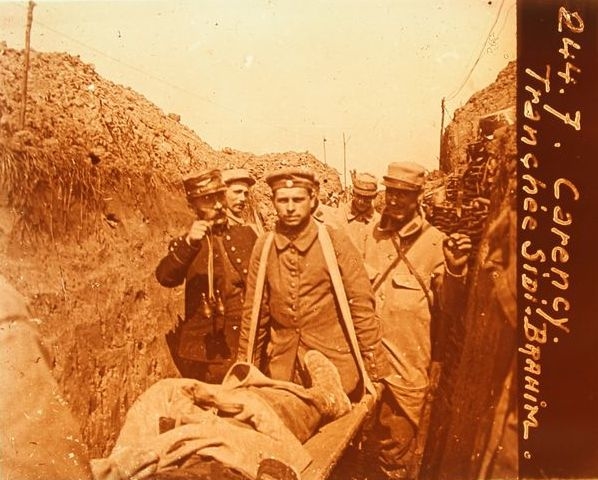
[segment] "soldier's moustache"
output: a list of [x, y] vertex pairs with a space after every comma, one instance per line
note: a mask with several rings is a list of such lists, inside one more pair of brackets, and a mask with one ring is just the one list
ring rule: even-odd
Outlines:
[[391, 206], [386, 206], [384, 209], [383, 214], [393, 218], [395, 220], [400, 222], [406, 219], [406, 213], [404, 209]]

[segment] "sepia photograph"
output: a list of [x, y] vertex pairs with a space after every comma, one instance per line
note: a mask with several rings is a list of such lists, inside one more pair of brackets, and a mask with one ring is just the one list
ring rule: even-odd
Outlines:
[[189, 480], [489, 480], [598, 478], [598, 326], [597, 257], [592, 233], [598, 202], [593, 165], [598, 149], [598, 2], [579, 0], [0, 0], [0, 479]]

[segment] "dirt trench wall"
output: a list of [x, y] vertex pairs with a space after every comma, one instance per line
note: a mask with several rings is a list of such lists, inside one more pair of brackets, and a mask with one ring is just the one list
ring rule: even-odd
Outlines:
[[131, 89], [116, 85], [98, 76], [90, 65], [63, 53], [32, 53], [25, 127], [18, 125], [21, 98], [22, 52], [0, 47], [0, 271], [28, 299], [52, 358], [53, 371], [73, 412], [81, 424], [84, 438], [94, 458], [109, 453], [127, 410], [140, 393], [160, 378], [178, 375], [169, 354], [164, 337], [183, 312], [183, 288], [167, 289], [157, 284], [153, 271], [165, 252], [170, 239], [184, 232], [193, 219], [181, 189], [181, 175], [193, 170], [209, 167], [246, 166], [259, 178], [253, 192], [266, 218], [270, 214], [269, 193], [262, 177], [265, 171], [289, 165], [308, 167], [322, 178], [324, 192], [341, 189], [338, 175], [307, 152], [255, 155], [229, 149], [214, 151], [173, 114], [167, 115]]
[[479, 117], [514, 106], [516, 101], [516, 62], [512, 60], [498, 75], [496, 80], [492, 84], [476, 93], [463, 106], [456, 109], [452, 120], [445, 130], [442, 141], [442, 151], [440, 161], [440, 170], [446, 173], [454, 172], [459, 166], [464, 166], [467, 156], [467, 146], [478, 137], [478, 121]]
[[[41, 320], [40, 330], [51, 354], [55, 374], [70, 406], [82, 426], [84, 438], [94, 456], [104, 455], [113, 443], [126, 411], [138, 395], [154, 382], [165, 377], [178, 375], [165, 344], [164, 335], [174, 325], [177, 313], [182, 313], [182, 291], [162, 288], [154, 278], [154, 269], [170, 238], [188, 218], [172, 213], [185, 211], [174, 208], [163, 217], [169, 221], [153, 225], [141, 211], [130, 208], [131, 214], [119, 212], [120, 223], [112, 227], [101, 215], [97, 217], [96, 231], [78, 242], [57, 240], [46, 234], [41, 234], [35, 239], [24, 240], [17, 235], [5, 243], [4, 255], [0, 255], [0, 268], [19, 290], [29, 298], [34, 315]], [[170, 191], [162, 194], [172, 202]]]
[[[505, 82], [516, 69], [512, 63], [499, 76], [497, 82], [472, 97], [447, 128], [445, 139], [454, 137], [445, 153], [450, 162], [449, 181], [455, 181], [453, 186], [447, 185], [446, 201], [432, 210], [431, 222], [447, 233], [458, 230], [471, 236], [474, 247], [468, 274], [468, 290], [463, 317], [445, 319], [444, 336], [441, 340], [442, 373], [435, 397], [421, 471], [421, 480], [440, 480], [492, 478], [517, 478], [517, 436], [510, 421], [515, 417], [512, 402], [515, 394], [512, 376], [516, 351], [516, 181], [516, 125], [502, 125], [486, 137], [480, 137], [477, 127], [479, 118], [493, 111], [481, 107], [480, 99], [484, 97], [486, 105], [502, 108], [514, 107], [515, 99], [511, 105], [502, 103], [515, 88], [514, 76], [511, 83]], [[468, 156], [463, 147], [478, 141], [475, 155]], [[468, 226], [467, 217], [474, 214], [475, 222]], [[489, 92], [498, 98], [493, 100]]]

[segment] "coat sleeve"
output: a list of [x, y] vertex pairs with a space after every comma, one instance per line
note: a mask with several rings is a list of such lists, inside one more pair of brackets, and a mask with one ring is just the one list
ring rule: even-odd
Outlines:
[[433, 273], [431, 284], [433, 292], [437, 300], [437, 306], [442, 314], [449, 318], [459, 318], [464, 311], [466, 295], [466, 285], [467, 271], [460, 275], [456, 275], [450, 272], [445, 263], [438, 263]]
[[372, 381], [377, 381], [390, 374], [390, 364], [382, 344], [382, 329], [380, 320], [375, 311], [375, 299], [369, 279], [365, 269], [363, 261], [357, 249], [343, 230], [328, 227], [335, 251], [351, 313], [356, 335], [367, 373]]
[[193, 247], [188, 244], [182, 236], [172, 240], [169, 244], [168, 249], [168, 253], [158, 264], [155, 274], [158, 281], [161, 285], [170, 288], [178, 286], [184, 282], [189, 266], [199, 251], [201, 247]]
[[[240, 334], [237, 360], [244, 362], [247, 360], [250, 326], [251, 328], [251, 316], [255, 294], [258, 270], [261, 256], [267, 233], [261, 236], [256, 242], [252, 251], [248, 271]], [[265, 356], [264, 352], [268, 335], [268, 327], [270, 318], [269, 307], [269, 295], [267, 279], [266, 278], [261, 303], [258, 327], [257, 329], [253, 355], [254, 363], [258, 368], [262, 367], [265, 360]]]

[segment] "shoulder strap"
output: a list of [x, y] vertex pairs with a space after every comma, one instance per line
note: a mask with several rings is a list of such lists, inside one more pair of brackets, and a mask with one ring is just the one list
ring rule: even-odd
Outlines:
[[[430, 290], [425, 283], [421, 275], [413, 265], [406, 255], [407, 252], [403, 252], [394, 235], [391, 238], [391, 239], [399, 258], [404, 261], [410, 272], [415, 277], [425, 294], [429, 309], [431, 315], [434, 312], [432, 296]], [[426, 232], [422, 232], [421, 236]]]
[[274, 237], [274, 232], [269, 232], [266, 236], [262, 249], [260, 257], [251, 312], [249, 333], [247, 349], [247, 356], [246, 360], [249, 364], [253, 362], [254, 351], [257, 333], [257, 329], [259, 321], [259, 315], [261, 306], [265, 280], [268, 257]]
[[[397, 251], [398, 255], [388, 266], [384, 271], [377, 279], [373, 285], [374, 292], [376, 292], [385, 280], [390, 272], [392, 270], [399, 264], [401, 260], [404, 260], [411, 272], [410, 264], [405, 260], [405, 256], [413, 244], [413, 242], [408, 245], [404, 252], [401, 252], [393, 233], [391, 236], [391, 240], [393, 243], [393, 245]], [[420, 233], [420, 236], [424, 234], [430, 224], [424, 224]], [[423, 289], [426, 291], [426, 288]]]
[[346, 294], [339, 269], [337, 259], [330, 236], [324, 224], [317, 224], [318, 228], [318, 236], [323, 252], [327, 267], [329, 271], [335, 294], [341, 310], [341, 314], [347, 331], [353, 352], [364, 382], [364, 388], [376, 398], [377, 393], [367, 373], [359, 347]]

